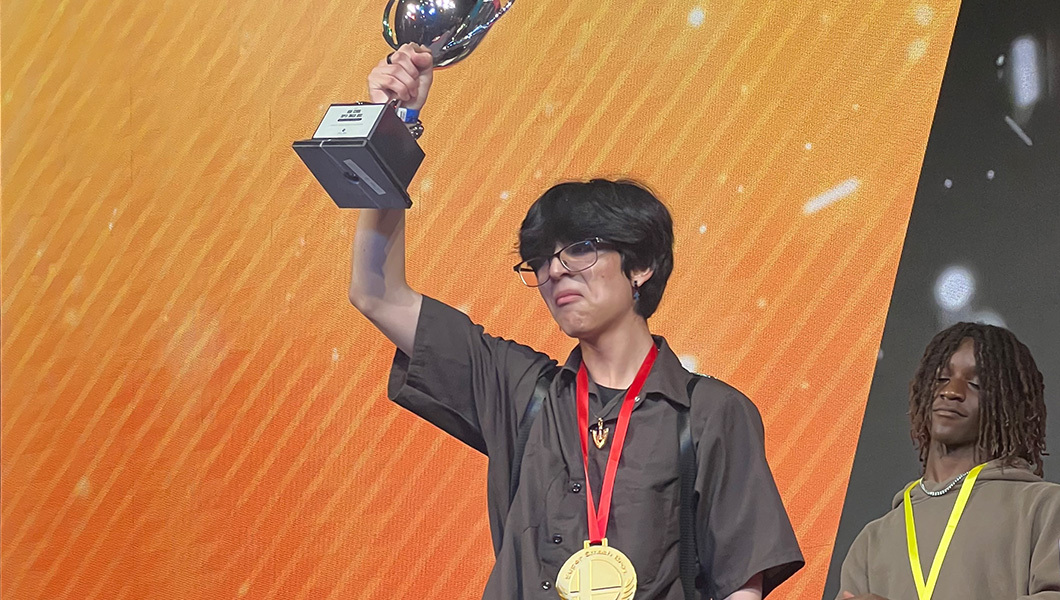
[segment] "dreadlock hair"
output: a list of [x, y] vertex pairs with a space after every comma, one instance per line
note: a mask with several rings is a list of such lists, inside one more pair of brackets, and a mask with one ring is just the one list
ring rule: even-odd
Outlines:
[[911, 436], [918, 449], [921, 463], [925, 466], [930, 442], [931, 411], [938, 386], [938, 374], [946, 366], [964, 339], [972, 338], [980, 382], [977, 448], [979, 455], [990, 460], [1001, 458], [1010, 467], [1022, 458], [1032, 465], [1036, 474], [1043, 477], [1042, 455], [1046, 455], [1046, 414], [1043, 379], [1028, 348], [1008, 329], [985, 324], [960, 322], [936, 334], [927, 347], [910, 385]]

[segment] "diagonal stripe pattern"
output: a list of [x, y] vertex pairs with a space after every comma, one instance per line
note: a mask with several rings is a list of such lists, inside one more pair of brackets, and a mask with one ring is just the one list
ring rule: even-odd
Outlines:
[[[367, 71], [386, 50], [377, 30], [381, 2], [240, 3], [64, 1], [46, 9], [25, 0], [8, 0], [0, 27], [2, 235], [0, 503], [0, 593], [6, 598], [322, 598], [475, 596], [492, 565], [483, 491], [484, 459], [387, 402], [384, 383], [392, 349], [344, 299], [355, 213], [336, 210], [288, 146], [309, 134], [328, 103], [359, 99]], [[416, 288], [460, 307], [492, 331], [563, 358], [571, 347], [533, 296], [511, 276], [515, 233], [529, 203], [553, 181], [597, 175], [641, 177], [665, 199], [675, 216], [678, 266], [652, 327], [698, 368], [740, 386], [758, 405], [766, 422], [768, 455], [810, 566], [775, 593], [779, 599], [820, 596], [862, 415], [959, 0], [758, 1], [519, 1], [469, 59], [437, 74], [422, 142], [428, 157], [410, 188], [409, 274]]]

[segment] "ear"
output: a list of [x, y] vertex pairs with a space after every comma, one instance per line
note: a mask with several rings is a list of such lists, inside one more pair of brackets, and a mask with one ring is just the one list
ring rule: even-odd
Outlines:
[[634, 270], [630, 273], [630, 282], [636, 282], [638, 286], [643, 286], [652, 276], [654, 272], [654, 268], [649, 268]]

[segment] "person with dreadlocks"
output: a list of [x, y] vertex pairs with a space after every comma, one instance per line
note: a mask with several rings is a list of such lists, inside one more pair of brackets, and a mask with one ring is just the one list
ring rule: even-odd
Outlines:
[[907, 485], [894, 497], [893, 510], [865, 527], [853, 543], [842, 567], [839, 599], [891, 600], [980, 599], [1060, 600], [1060, 485], [1042, 481], [1046, 417], [1043, 379], [1027, 347], [1005, 328], [975, 323], [958, 323], [937, 334], [928, 345], [910, 387], [911, 434], [923, 464], [923, 477]]

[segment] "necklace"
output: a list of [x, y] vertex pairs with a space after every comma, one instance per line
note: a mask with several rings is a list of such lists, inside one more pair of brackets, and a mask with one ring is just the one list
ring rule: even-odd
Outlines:
[[591, 431], [594, 444], [598, 449], [602, 449], [606, 443], [610, 432], [609, 428], [605, 426], [603, 419], [598, 416], [597, 419], [597, 424], [588, 428]]
[[[592, 436], [594, 445], [599, 449], [603, 449], [607, 442], [610, 432], [610, 428], [605, 426], [603, 418], [593, 408], [593, 413], [596, 418], [597, 422], [588, 428]], [[598, 385], [601, 390], [609, 390], [616, 393], [615, 397], [623, 392], [619, 390], [611, 390], [611, 388], [604, 388]], [[606, 408], [608, 402], [603, 402], [603, 397], [599, 395], [597, 396], [601, 401], [602, 408]], [[635, 402], [639, 401], [639, 396], [633, 400]]]
[[584, 362], [579, 368], [576, 387], [576, 405], [585, 478], [589, 539], [584, 542], [583, 549], [572, 555], [560, 569], [555, 588], [563, 600], [588, 600], [592, 598], [608, 598], [614, 600], [632, 600], [637, 586], [636, 572], [628, 557], [617, 549], [609, 546], [606, 535], [615, 480], [634, 405], [659, 351], [653, 343], [631, 386], [623, 398], [600, 492], [598, 509], [589, 486], [588, 422], [589, 414], [588, 374]]
[[938, 497], [944, 495], [950, 491], [970, 473], [970, 470], [958, 476], [943, 489], [934, 492], [930, 491], [924, 486], [923, 479], [920, 482], [920, 486], [923, 492], [929, 496], [934, 497]]

